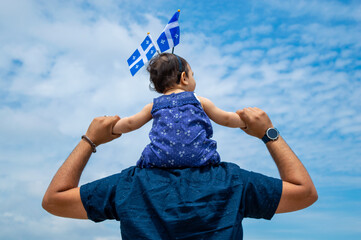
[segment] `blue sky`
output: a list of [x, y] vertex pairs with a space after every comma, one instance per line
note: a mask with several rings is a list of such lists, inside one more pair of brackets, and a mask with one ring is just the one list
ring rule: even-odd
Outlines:
[[[119, 227], [117, 222], [94, 223], [85, 221], [58, 218], [50, 215], [40, 208], [42, 197], [53, 175], [80, 139], [93, 117], [105, 115], [129, 116], [137, 112], [158, 95], [148, 89], [149, 81], [144, 67], [135, 77], [131, 77], [126, 61], [149, 31], [156, 39], [174, 12], [180, 8], [181, 42], [174, 51], [187, 59], [195, 73], [197, 94], [211, 99], [217, 106], [229, 111], [256, 106], [266, 111], [276, 126], [307, 168], [319, 192], [319, 200], [308, 209], [293, 213], [276, 215], [272, 221], [244, 219], [244, 239], [361, 239], [361, 100], [361, 3], [357, 1], [290, 0], [248, 1], [124, 1], [84, 1], [6, 0], [0, 2], [0, 161], [0, 239], [83, 239], [106, 240], [119, 239]], [[135, 164], [148, 140], [147, 134], [150, 128], [150, 123], [138, 131], [126, 134], [116, 141], [100, 147], [87, 166], [81, 180], [81, 184], [115, 173]], [[224, 128], [214, 124], [214, 135], [222, 160], [234, 162], [246, 169], [277, 177], [278, 173], [262, 142], [245, 135], [241, 130]]]

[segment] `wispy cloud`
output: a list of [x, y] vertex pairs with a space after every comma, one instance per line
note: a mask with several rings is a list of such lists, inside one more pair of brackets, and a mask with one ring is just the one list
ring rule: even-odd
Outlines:
[[270, 1], [264, 1], [263, 3], [269, 6], [273, 10], [279, 10], [284, 11], [291, 17], [310, 17], [326, 21], [339, 20], [346, 20], [361, 21], [361, 11], [359, 3], [356, 1], [350, 1], [346, 2], [340, 1], [314, 0], [303, 0], [299, 1], [295, 0], [287, 1], [287, 2], [279, 0], [272, 0]]

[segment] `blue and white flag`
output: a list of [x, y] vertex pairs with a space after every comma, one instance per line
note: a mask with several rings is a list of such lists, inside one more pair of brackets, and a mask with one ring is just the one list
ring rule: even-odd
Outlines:
[[157, 43], [159, 48], [161, 52], [163, 52], [179, 44], [180, 36], [180, 30], [178, 22], [178, 19], [180, 14], [180, 10], [178, 10], [173, 16], [170, 20], [157, 40]]
[[150, 60], [156, 52], [156, 50], [151, 39], [149, 35], [147, 35], [147, 36], [141, 44], [141, 46], [137, 48], [130, 58], [127, 60], [131, 74], [133, 76], [138, 72], [140, 68], [144, 66], [144, 64]]

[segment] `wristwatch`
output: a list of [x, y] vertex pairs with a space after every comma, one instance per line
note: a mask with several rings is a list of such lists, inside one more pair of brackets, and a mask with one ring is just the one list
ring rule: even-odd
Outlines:
[[265, 135], [262, 138], [262, 140], [265, 144], [270, 141], [274, 141], [278, 139], [279, 137], [279, 131], [275, 128], [268, 128]]

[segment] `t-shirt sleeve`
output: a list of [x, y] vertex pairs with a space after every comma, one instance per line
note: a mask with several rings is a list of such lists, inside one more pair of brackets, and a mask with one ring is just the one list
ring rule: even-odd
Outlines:
[[243, 197], [244, 217], [255, 218], [263, 218], [269, 220], [273, 217], [278, 206], [281, 197], [282, 191], [282, 180], [270, 177], [257, 173], [253, 172], [249, 172], [248, 179], [245, 185]]
[[120, 174], [116, 174], [111, 176], [101, 179], [95, 181], [81, 186], [80, 189], [81, 200], [86, 211], [89, 219], [95, 222], [100, 222], [109, 219], [114, 219], [119, 220], [115, 205], [115, 199], [114, 199], [118, 182], [119, 182]]

